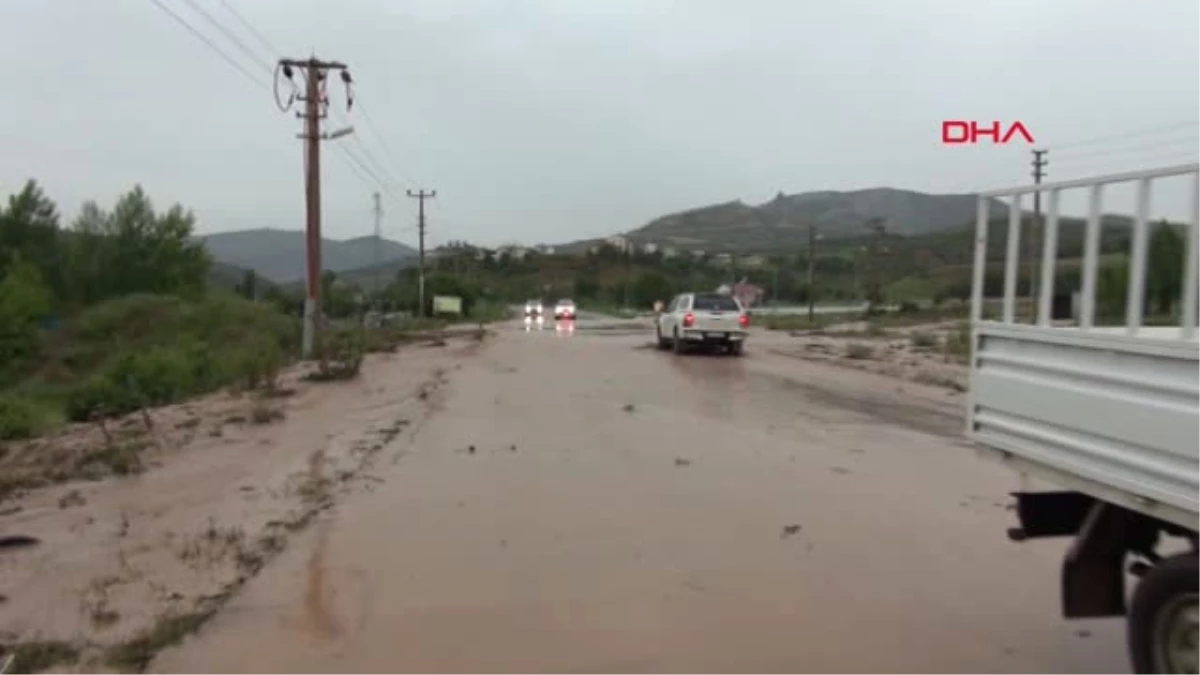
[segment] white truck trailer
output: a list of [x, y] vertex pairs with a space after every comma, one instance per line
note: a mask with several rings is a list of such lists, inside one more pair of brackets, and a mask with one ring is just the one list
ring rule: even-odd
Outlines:
[[[977, 216], [972, 305], [972, 339], [967, 433], [981, 454], [1004, 463], [1021, 475], [1022, 490], [1013, 493], [1019, 525], [1008, 532], [1014, 541], [1045, 537], [1074, 537], [1061, 569], [1061, 605], [1065, 618], [1126, 616], [1131, 663], [1136, 673], [1197, 673], [1198, 591], [1197, 541], [1200, 464], [1200, 346], [1197, 341], [1198, 239], [1200, 204], [1200, 163], [980, 193]], [[1187, 182], [1190, 204], [1178, 325], [1143, 326], [1152, 192], [1163, 180]], [[1117, 326], [1097, 326], [1097, 284], [1105, 187], [1131, 183], [1136, 191], [1124, 322]], [[1068, 190], [1088, 195], [1077, 319], [1065, 322], [1052, 319], [1060, 203]], [[1018, 321], [1016, 293], [1024, 200], [1040, 190], [1047, 202], [1037, 288], [1036, 316]], [[1009, 199], [1002, 307], [997, 319], [984, 318], [983, 308], [990, 205], [994, 199]], [[1034, 489], [1031, 483], [1054, 485], [1057, 489]], [[1136, 578], [1136, 587], [1127, 594], [1126, 583]]]

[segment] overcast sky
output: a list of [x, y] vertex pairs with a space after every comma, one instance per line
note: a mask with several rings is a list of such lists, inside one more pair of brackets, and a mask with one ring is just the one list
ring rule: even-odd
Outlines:
[[[384, 234], [411, 243], [416, 202], [402, 197], [405, 186], [438, 189], [429, 217], [432, 242], [463, 238], [479, 243], [565, 241], [631, 229], [667, 212], [735, 199], [757, 204], [783, 192], [887, 186], [934, 192], [961, 192], [1028, 182], [1030, 145], [943, 146], [939, 129], [943, 118], [1022, 121], [1049, 152], [1050, 180], [1196, 160], [1200, 97], [1200, 4], [1193, 0], [874, 0], [341, 0], [226, 0], [287, 56], [339, 59], [351, 67], [361, 105], [348, 114], [356, 136], [323, 143], [325, 234], [340, 239], [371, 233], [371, 183], [352, 172], [334, 142], [361, 158], [366, 150], [394, 180], [384, 192]], [[139, 181], [161, 207], [177, 201], [196, 210], [201, 233], [255, 227], [302, 228], [304, 218], [299, 120], [278, 110], [266, 85], [271, 77], [183, 0], [160, 0], [254, 74], [261, 86], [231, 66], [150, 0], [0, 0], [0, 68], [7, 91], [0, 115], [0, 189], [10, 193], [29, 176], [38, 179], [71, 218], [86, 198], [107, 203]], [[278, 57], [247, 31], [222, 0], [189, 0], [204, 8], [269, 63]], [[1166, 191], [1157, 212], [1185, 213], [1182, 190]], [[335, 106], [345, 109], [341, 86], [331, 88]]]

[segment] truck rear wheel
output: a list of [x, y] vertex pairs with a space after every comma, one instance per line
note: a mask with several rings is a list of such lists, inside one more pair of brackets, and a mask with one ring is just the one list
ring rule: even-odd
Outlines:
[[1134, 593], [1128, 617], [1128, 642], [1134, 673], [1198, 673], [1197, 633], [1200, 628], [1198, 609], [1198, 578], [1199, 572], [1197, 553], [1193, 551], [1168, 558], [1149, 570], [1142, 578]]

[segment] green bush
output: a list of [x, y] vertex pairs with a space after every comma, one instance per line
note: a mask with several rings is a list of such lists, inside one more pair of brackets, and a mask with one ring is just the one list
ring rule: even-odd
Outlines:
[[39, 412], [33, 402], [26, 398], [11, 394], [0, 394], [0, 440], [12, 440], [26, 438], [34, 435], [37, 430], [39, 419]]
[[168, 404], [238, 381], [248, 388], [272, 387], [295, 344], [295, 321], [276, 312], [271, 305], [250, 302], [235, 296], [218, 294], [192, 302], [173, 297], [141, 294], [123, 297], [97, 305], [78, 316], [69, 329], [75, 346], [69, 357], [76, 366], [98, 361], [102, 364], [65, 396], [65, 416], [72, 421], [86, 421], [97, 415], [121, 415], [144, 407]]
[[357, 330], [348, 330], [331, 333], [322, 339], [319, 366], [319, 370], [308, 375], [307, 379], [320, 382], [352, 379], [359, 374], [367, 345], [363, 331]]

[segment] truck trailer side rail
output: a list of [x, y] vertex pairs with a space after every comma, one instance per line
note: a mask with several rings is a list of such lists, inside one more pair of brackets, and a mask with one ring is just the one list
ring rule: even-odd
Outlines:
[[[1200, 498], [1200, 385], [1200, 345], [1197, 341], [1197, 306], [1200, 290], [1197, 263], [1200, 211], [1200, 163], [990, 191], [979, 194], [972, 287], [972, 348], [966, 431], [986, 453], [1012, 463], [1019, 471], [1048, 478], [1096, 497], [1195, 531]], [[1152, 189], [1161, 179], [1186, 177], [1189, 205], [1178, 323], [1173, 326], [1144, 326]], [[1108, 185], [1135, 184], [1135, 213], [1130, 229], [1130, 248], [1124, 319], [1118, 326], [1097, 326], [1097, 293], [1104, 191]], [[1081, 259], [1078, 321], [1067, 327], [1052, 320], [1062, 195], [1070, 189], [1087, 192], [1087, 211]], [[1038, 192], [1047, 196], [1034, 316], [1021, 322], [1016, 315], [1024, 198]], [[1009, 198], [1003, 277], [1003, 297], [998, 319], [984, 319], [983, 304], [990, 209], [993, 198]]]

